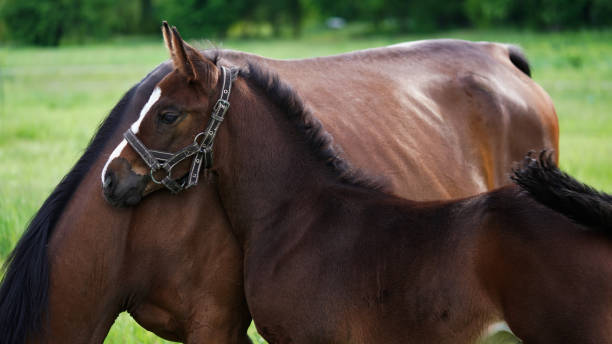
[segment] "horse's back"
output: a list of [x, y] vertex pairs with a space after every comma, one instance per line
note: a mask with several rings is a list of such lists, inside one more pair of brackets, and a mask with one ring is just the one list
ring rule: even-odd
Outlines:
[[507, 45], [492, 43], [477, 43], [453, 40], [435, 40], [414, 42], [326, 57], [295, 60], [276, 60], [230, 51], [224, 56], [237, 65], [249, 61], [265, 65], [279, 74], [281, 78], [293, 86], [308, 106], [343, 149], [348, 160], [370, 173], [388, 177], [395, 194], [414, 199], [461, 198], [509, 183], [507, 176], [513, 163], [531, 149], [558, 148], [558, 131], [556, 114], [550, 98], [524, 71], [525, 66], [511, 61], [512, 49]]

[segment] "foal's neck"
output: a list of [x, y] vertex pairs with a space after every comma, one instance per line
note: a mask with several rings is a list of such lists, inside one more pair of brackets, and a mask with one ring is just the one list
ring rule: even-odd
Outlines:
[[[355, 189], [359, 187], [340, 180], [338, 173], [324, 161], [302, 129], [298, 128], [288, 113], [259, 89], [240, 79], [236, 83], [230, 109], [215, 146], [215, 162], [220, 176], [219, 185], [221, 199], [239, 239], [244, 242], [259, 231], [270, 229], [282, 232], [284, 219], [310, 215], [316, 213], [313, 208], [319, 207], [322, 200], [329, 196], [330, 190]], [[333, 192], [336, 196], [342, 192]]]

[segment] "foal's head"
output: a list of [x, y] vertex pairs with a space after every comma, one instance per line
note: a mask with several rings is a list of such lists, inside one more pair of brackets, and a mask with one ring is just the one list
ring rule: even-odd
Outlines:
[[[108, 201], [117, 206], [129, 206], [138, 203], [142, 197], [165, 186], [175, 193], [194, 184], [189, 175], [199, 173], [199, 167], [196, 172], [192, 166], [192, 160], [205, 166], [212, 156], [204, 153], [202, 149], [204, 141], [211, 139], [202, 133], [211, 113], [218, 114], [217, 108], [229, 105], [216, 102], [222, 95], [223, 75], [231, 73], [218, 67], [209, 59], [204, 57], [195, 49], [183, 41], [175, 27], [171, 28], [164, 22], [162, 28], [164, 39], [171, 56], [175, 69], [158, 83], [140, 113], [138, 120], [130, 126], [131, 133], [126, 132], [125, 139], [114, 149], [101, 174], [104, 190], [104, 194]], [[171, 164], [163, 165], [167, 160], [171, 160]], [[183, 153], [179, 156], [171, 156], [175, 153]], [[150, 154], [147, 162], [146, 154]]]

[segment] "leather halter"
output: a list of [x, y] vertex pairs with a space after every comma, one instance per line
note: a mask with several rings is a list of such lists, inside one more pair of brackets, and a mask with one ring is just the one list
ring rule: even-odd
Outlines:
[[[141, 157], [150, 169], [150, 176], [153, 182], [163, 185], [175, 194], [181, 191], [197, 184], [203, 162], [205, 169], [212, 167], [213, 157], [213, 149], [214, 139], [228, 109], [230, 105], [228, 100], [231, 92], [232, 83], [236, 78], [238, 74], [238, 69], [221, 66], [222, 72], [223, 83], [220, 97], [214, 105], [211, 117], [205, 130], [196, 135], [192, 144], [187, 146], [175, 153], [166, 152], [148, 149], [136, 136], [130, 128], [124, 133], [124, 137], [131, 146]], [[182, 161], [194, 155], [195, 156], [192, 162], [190, 171], [185, 180], [179, 183], [178, 179], [172, 179], [171, 174], [172, 168]], [[161, 169], [166, 170], [166, 175], [161, 181], [155, 178], [154, 173]], [[197, 141], [201, 138], [201, 142]]]

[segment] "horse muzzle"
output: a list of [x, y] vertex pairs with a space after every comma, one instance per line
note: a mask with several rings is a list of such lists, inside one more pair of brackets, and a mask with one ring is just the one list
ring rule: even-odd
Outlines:
[[112, 205], [118, 207], [124, 207], [136, 205], [142, 199], [144, 191], [150, 179], [148, 175], [141, 175], [134, 172], [131, 167], [128, 161], [123, 158], [115, 158], [109, 165], [104, 177], [103, 188], [103, 193], [106, 200]]

